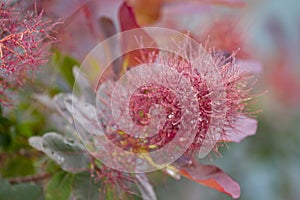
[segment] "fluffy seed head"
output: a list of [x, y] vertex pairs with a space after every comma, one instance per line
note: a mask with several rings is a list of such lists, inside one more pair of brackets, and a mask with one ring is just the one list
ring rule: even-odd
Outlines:
[[54, 38], [49, 35], [49, 32], [56, 24], [50, 21], [45, 21], [42, 17], [42, 13], [38, 14], [30, 11], [25, 11], [20, 8], [18, 4], [13, 5], [6, 3], [1, 3], [0, 6], [0, 76], [0, 103], [5, 103], [9, 102], [6, 92], [7, 89], [15, 89], [23, 85], [27, 77], [32, 77], [40, 65], [44, 64], [47, 60], [48, 53], [47, 46], [55, 40]]
[[[192, 63], [180, 56], [165, 52], [160, 52], [155, 61], [151, 60], [142, 60], [141, 63], [156, 63], [167, 66], [176, 71], [183, 78], [187, 79], [195, 92], [194, 96], [197, 98], [197, 105], [180, 105], [178, 98], [172, 89], [163, 86], [154, 82], [142, 86], [135, 90], [128, 103], [120, 106], [129, 107], [129, 112], [132, 122], [127, 123], [134, 123], [138, 126], [148, 126], [154, 116], [152, 111], [154, 105], [160, 105], [164, 110], [165, 123], [159, 130], [157, 134], [141, 138], [137, 138], [121, 130], [114, 130], [108, 134], [108, 138], [116, 145], [125, 150], [137, 153], [140, 152], [150, 152], [158, 150], [167, 144], [171, 142], [178, 132], [179, 126], [182, 121], [182, 115], [189, 106], [198, 106], [197, 130], [192, 143], [184, 155], [191, 159], [201, 148], [205, 148], [205, 140], [213, 140], [216, 144], [221, 141], [219, 136], [226, 135], [226, 128], [233, 128], [237, 118], [242, 115], [247, 114], [246, 108], [247, 102], [251, 99], [250, 88], [248, 82], [249, 77], [245, 75], [236, 63], [234, 54], [226, 57], [211, 49], [204, 47], [205, 51], [193, 51], [193, 47], [188, 44], [177, 45], [181, 49], [180, 55], [184, 55], [194, 62]], [[210, 73], [212, 67], [218, 68], [218, 74]], [[152, 57], [153, 52], [146, 52], [150, 55], [140, 56], [146, 58]], [[151, 76], [148, 74], [141, 74], [141, 76]], [[114, 89], [113, 83], [110, 90]], [[129, 89], [124, 86], [124, 90]], [[224, 93], [224, 95], [219, 95], [219, 93]], [[109, 102], [103, 102], [104, 105]], [[107, 91], [108, 97], [110, 92]], [[170, 79], [170, 84], [173, 84]], [[182, 88], [177, 89], [182, 91]], [[223, 99], [217, 99], [219, 97]]]

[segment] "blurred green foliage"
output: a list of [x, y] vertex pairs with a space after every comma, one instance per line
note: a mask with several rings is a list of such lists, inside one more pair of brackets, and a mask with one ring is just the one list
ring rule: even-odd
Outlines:
[[[16, 100], [12, 106], [4, 109], [0, 105], [0, 200], [36, 200], [47, 199], [64, 200], [69, 198], [71, 191], [71, 185], [73, 182], [74, 175], [68, 173], [62, 170], [56, 163], [52, 161], [43, 154], [32, 148], [28, 143], [28, 139], [33, 136], [39, 136], [50, 130], [56, 130], [56, 127], [48, 121], [49, 117], [47, 108], [39, 103], [33, 97], [34, 94], [42, 90], [47, 91], [48, 95], [52, 96], [66, 89], [65, 85], [69, 85], [71, 89], [74, 83], [74, 78], [72, 72], [73, 65], [79, 65], [79, 62], [69, 56], [65, 56], [55, 50], [51, 65], [56, 66], [49, 71], [61, 78], [62, 82], [53, 84], [43, 83], [44, 73], [38, 76], [34, 85], [28, 83], [29, 89], [24, 92], [20, 91], [17, 102]], [[34, 184], [33, 182], [41, 183], [50, 178], [50, 181], [44, 189], [41, 184]], [[39, 175], [42, 175], [40, 180]]]

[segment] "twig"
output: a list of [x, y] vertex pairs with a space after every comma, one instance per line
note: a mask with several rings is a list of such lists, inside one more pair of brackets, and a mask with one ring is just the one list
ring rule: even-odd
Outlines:
[[44, 173], [42, 174], [29, 176], [19, 177], [9, 179], [9, 182], [12, 184], [24, 183], [31, 182], [36, 182], [44, 180], [50, 178], [51, 174], [49, 173]]

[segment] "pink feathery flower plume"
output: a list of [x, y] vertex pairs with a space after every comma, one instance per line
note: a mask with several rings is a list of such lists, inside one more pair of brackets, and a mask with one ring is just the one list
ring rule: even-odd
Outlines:
[[52, 21], [43, 19], [42, 12], [39, 15], [37, 12], [27, 11], [20, 8], [19, 4], [6, 3], [0, 3], [0, 82], [0, 103], [5, 104], [9, 103], [10, 99], [7, 95], [7, 89], [16, 89], [23, 85], [27, 77], [33, 77], [39, 66], [45, 63], [49, 54], [47, 48], [56, 38], [49, 36], [49, 31], [56, 25]]
[[[178, 45], [178, 55], [154, 50], [150, 48], [141, 52], [140, 50], [131, 51], [123, 55], [123, 67], [128, 71], [142, 64], [158, 63], [162, 66], [167, 66], [180, 74], [180, 78], [186, 78], [192, 86], [197, 102], [189, 98], [187, 104], [182, 105], [179, 98], [175, 95], [174, 90], [184, 91], [184, 87], [179, 87], [176, 78], [167, 80], [168, 86], [175, 84], [175, 90], [167, 88], [161, 84], [157, 83], [155, 77], [160, 77], [160, 82], [166, 75], [163, 68], [152, 73], [145, 70], [133, 75], [133, 85], [143, 81], [153, 78], [153, 83], [145, 84], [137, 89], [130, 95], [130, 99], [123, 101], [123, 91], [130, 91], [131, 85], [127, 86], [122, 81], [122, 89], [110, 96], [110, 91], [116, 91], [113, 84], [101, 93], [107, 95], [107, 99], [101, 97], [100, 102], [104, 105], [109, 105], [109, 98], [114, 99], [113, 95], [117, 95], [116, 100], [120, 109], [119, 123], [122, 119], [124, 109], [128, 105], [130, 118], [139, 127], [151, 125], [151, 107], [158, 104], [164, 108], [166, 116], [163, 128], [153, 127], [159, 130], [157, 134], [141, 139], [131, 135], [120, 129], [111, 131], [110, 124], [115, 125], [114, 119], [106, 116], [101, 113], [108, 113], [105, 109], [101, 110], [100, 116], [108, 121], [105, 125], [108, 137], [119, 148], [136, 153], [141, 152], [152, 152], [158, 150], [172, 142], [179, 131], [180, 125], [187, 126], [187, 122], [193, 122], [194, 118], [182, 113], [192, 113], [190, 105], [196, 105], [199, 109], [196, 113], [196, 130], [193, 134], [193, 140], [184, 153], [173, 163], [165, 171], [176, 178], [182, 176], [226, 194], [235, 199], [240, 197], [240, 187], [238, 183], [216, 166], [199, 164], [197, 154], [201, 158], [202, 151], [214, 141], [213, 152], [219, 154], [218, 149], [225, 142], [239, 142], [248, 136], [256, 134], [257, 122], [247, 108], [253, 98], [250, 80], [252, 72], [248, 68], [254, 70], [249, 64], [237, 61], [235, 52], [229, 56], [222, 55], [206, 44], [202, 47], [207, 51], [194, 51], [195, 47], [184, 43]], [[139, 28], [132, 8], [125, 3], [121, 6], [119, 14], [121, 30], [126, 31]], [[152, 41], [151, 35], [141, 31], [140, 35], [145, 46]], [[137, 40], [124, 37], [122, 41], [122, 46], [125, 50]], [[216, 66], [220, 79], [216, 81], [216, 73], [208, 73], [212, 66]], [[170, 148], [168, 152], [170, 156], [176, 148], [181, 147], [182, 143], [178, 141], [175, 148]], [[198, 58], [190, 62], [179, 55], [185, 55]], [[99, 88], [105, 88], [105, 81], [99, 83]], [[189, 95], [182, 95], [183, 100]], [[125, 127], [129, 122], [124, 120]], [[184, 136], [181, 141], [186, 141]]]

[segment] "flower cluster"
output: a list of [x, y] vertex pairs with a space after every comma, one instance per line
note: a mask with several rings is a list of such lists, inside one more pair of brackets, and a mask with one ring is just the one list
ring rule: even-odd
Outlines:
[[[180, 55], [185, 55], [196, 62], [192, 63], [179, 56], [158, 51], [148, 50], [140, 52], [140, 56], [134, 51], [127, 54], [124, 57], [125, 68], [130, 72], [134, 67], [138, 67], [143, 64], [154, 63], [169, 67], [177, 71], [184, 79], [188, 80], [196, 92], [197, 104], [199, 110], [197, 124], [197, 130], [193, 142], [184, 154], [166, 170], [173, 174], [181, 175], [225, 193], [235, 198], [239, 198], [240, 192], [239, 185], [219, 169], [213, 166], [207, 166], [196, 162], [196, 154], [201, 153], [201, 149], [206, 148], [207, 140], [215, 140], [211, 142], [216, 144], [214, 150], [218, 153], [218, 146], [224, 142], [239, 142], [247, 136], [255, 134], [257, 126], [257, 121], [249, 116], [252, 114], [247, 110], [247, 106], [253, 97], [251, 93], [252, 88], [249, 79], [255, 70], [251, 66], [251, 62], [245, 62], [236, 58], [235, 53], [229, 54], [209, 48], [208, 45], [203, 45], [204, 51], [194, 51], [193, 47], [188, 44], [178, 44]], [[120, 99], [120, 103], [119, 107], [129, 107], [129, 113], [133, 122], [140, 126], [146, 126], [150, 124], [151, 115], [151, 106], [159, 104], [165, 109], [166, 121], [162, 129], [155, 135], [142, 140], [139, 140], [129, 135], [136, 133], [127, 133], [121, 130], [117, 130], [111, 134], [108, 134], [111, 140], [119, 147], [133, 152], [151, 152], [159, 149], [172, 141], [178, 131], [184, 109], [172, 91], [155, 82], [153, 78], [154, 83], [142, 86], [137, 89], [130, 98], [128, 106]], [[119, 12], [121, 28], [124, 31], [139, 27], [135, 20], [133, 10], [124, 3]], [[113, 99], [113, 94], [109, 95], [114, 89], [114, 84], [104, 92], [109, 98]], [[142, 32], [143, 41], [151, 40], [151, 36]], [[214, 67], [218, 70], [219, 74], [208, 73]], [[152, 73], [153, 76], [163, 77], [163, 72]], [[100, 102], [104, 105], [111, 105], [103, 99], [101, 95]], [[132, 86], [127, 86], [123, 84], [123, 91], [129, 90]], [[133, 81], [137, 83], [143, 78], [136, 76]], [[141, 70], [140, 76], [150, 77], [150, 73], [143, 74]], [[126, 42], [122, 46], [131, 45], [125, 37]], [[115, 124], [111, 118], [107, 124]], [[116, 98], [121, 99], [122, 94]], [[215, 76], [220, 76], [219, 81]], [[172, 79], [168, 81], [172, 85]], [[220, 104], [214, 105], [217, 101]], [[220, 92], [225, 95], [219, 95]], [[131, 24], [127, 22], [131, 20]], [[105, 85], [105, 82], [100, 84]]]
[[[128, 191], [128, 183], [137, 182], [144, 187], [151, 198], [141, 191], [143, 199], [156, 199], [154, 192], [146, 178], [139, 179], [137, 177], [133, 179], [124, 172], [116, 170], [121, 166], [127, 165], [135, 171], [148, 167], [147, 163], [157, 169], [161, 169], [175, 178], [182, 176], [222, 192], [234, 198], [240, 198], [240, 188], [238, 184], [218, 167], [199, 163], [196, 156], [210, 141], [217, 153], [218, 146], [224, 142], [239, 142], [247, 136], [255, 134], [257, 126], [257, 121], [249, 117], [250, 113], [246, 110], [248, 103], [252, 98], [251, 91], [251, 86], [248, 81], [249, 76], [253, 71], [247, 62], [238, 59], [231, 51], [237, 47], [231, 44], [221, 45], [216, 45], [217, 50], [210, 49], [204, 45], [200, 49], [187, 43], [177, 45], [179, 54], [167, 53], [157, 47], [140, 50], [126, 51], [138, 41], [130, 35], [130, 38], [120, 37], [118, 49], [126, 52], [118, 61], [110, 65], [113, 69], [103, 70], [103, 75], [96, 84], [93, 80], [85, 80], [90, 74], [80, 73], [77, 68], [73, 68], [76, 79], [75, 88], [79, 88], [82, 95], [78, 97], [74, 94], [59, 94], [54, 99], [55, 106], [64, 117], [75, 126], [78, 134], [88, 150], [88, 154], [101, 162], [99, 166], [92, 164], [96, 177], [105, 183], [122, 190]], [[179, 141], [165, 152], [168, 157], [174, 157], [177, 147], [184, 147], [185, 139], [193, 138], [192, 144], [172, 163], [167, 162], [168, 166], [161, 167], [164, 163], [152, 153], [161, 149], [171, 143], [178, 134], [180, 127], [189, 127], [183, 131], [183, 137], [179, 137]], [[141, 28], [138, 23], [133, 9], [125, 1], [118, 12], [120, 28], [123, 32]], [[104, 34], [108, 37], [117, 31], [112, 20], [100, 18]], [[140, 66], [144, 65], [167, 66], [175, 74], [180, 76], [170, 80], [171, 75], [162, 68], [152, 68], [153, 73]], [[143, 44], [154, 43], [153, 36], [145, 31], [141, 30], [140, 34]], [[117, 79], [131, 73], [128, 85], [120, 83]], [[158, 126], [142, 129], [161, 116]], [[145, 137], [134, 137], [141, 132], [135, 130], [147, 130]], [[153, 77], [153, 82], [142, 85], [138, 84]], [[163, 115], [156, 116], [157, 112], [161, 108], [165, 109]], [[179, 82], [188, 87], [174, 87]], [[128, 99], [128, 95], [132, 88], [136, 89]], [[131, 156], [131, 153], [144, 156], [139, 157]], [[216, 35], [212, 40], [217, 40], [220, 35]], [[188, 89], [194, 93], [188, 96]], [[120, 116], [114, 116], [113, 113], [120, 113]], [[211, 69], [216, 69], [215, 73], [211, 73]], [[173, 88], [178, 89], [178, 93], [174, 92]], [[151, 131], [158, 134], [150, 135]], [[95, 90], [97, 95], [95, 105]], [[154, 110], [152, 105], [158, 105]], [[187, 82], [180, 82], [182, 78]], [[136, 73], [135, 69], [141, 69]], [[193, 108], [197, 108], [195, 113]], [[193, 135], [189, 136], [190, 131]], [[93, 93], [88, 95], [84, 93]]]
[[36, 12], [22, 10], [17, 4], [1, 3], [0, 6], [0, 66], [0, 103], [7, 103], [9, 99], [6, 94], [6, 89], [14, 89], [23, 85], [27, 77], [32, 77], [40, 65], [44, 64], [47, 60], [48, 52], [47, 47], [50, 43], [54, 42], [55, 38], [49, 35], [49, 31], [56, 25], [52, 21], [43, 19], [42, 12], [39, 14]]

